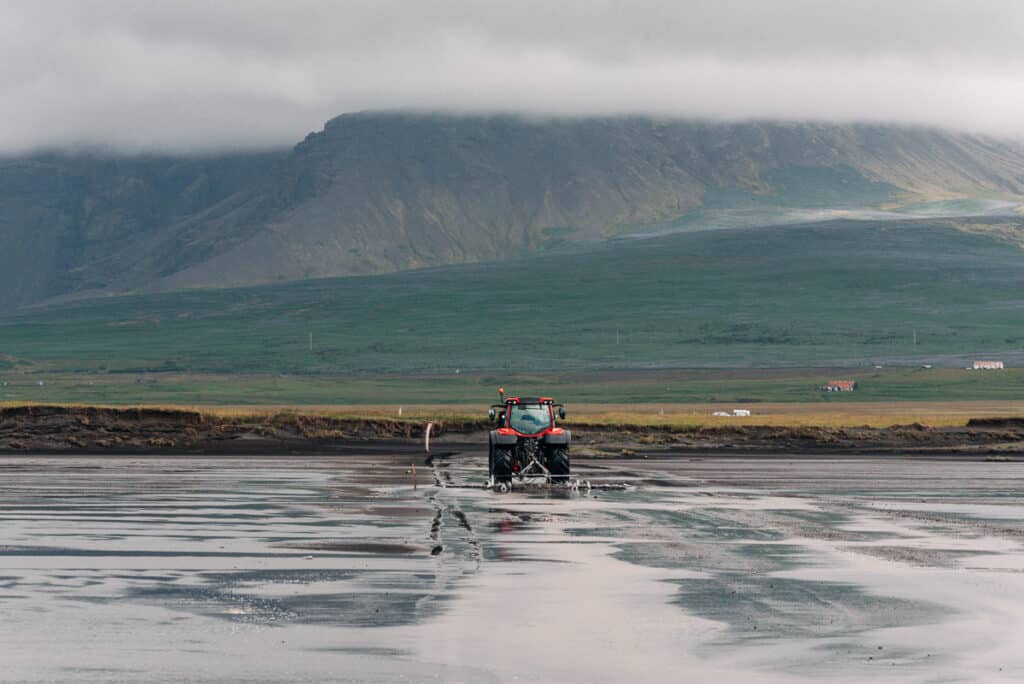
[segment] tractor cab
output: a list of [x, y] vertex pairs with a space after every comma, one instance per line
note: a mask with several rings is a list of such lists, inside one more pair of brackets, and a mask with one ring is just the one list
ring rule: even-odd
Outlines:
[[565, 419], [565, 409], [563, 405], [557, 404], [550, 398], [515, 397], [504, 400], [504, 404], [497, 404], [492, 406], [489, 411], [489, 416], [492, 421], [497, 423], [496, 427], [501, 430], [508, 430], [522, 436], [536, 436], [556, 428], [556, 419]]

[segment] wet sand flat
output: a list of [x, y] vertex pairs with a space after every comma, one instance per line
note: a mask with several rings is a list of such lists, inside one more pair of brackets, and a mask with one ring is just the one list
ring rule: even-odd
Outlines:
[[[1024, 465], [937, 457], [667, 456], [647, 459], [576, 461], [575, 474], [595, 485], [588, 493], [525, 485], [503, 495], [482, 489], [487, 457], [478, 445], [450, 443], [428, 461], [408, 447], [319, 456], [5, 456], [0, 461], [0, 678], [4, 681], [682, 681], [754, 682], [765, 681], [1020, 681], [1024, 676]], [[417, 487], [409, 471], [417, 463]]]

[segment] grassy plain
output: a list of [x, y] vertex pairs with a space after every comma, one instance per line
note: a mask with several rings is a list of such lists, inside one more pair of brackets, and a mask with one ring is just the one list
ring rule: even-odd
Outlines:
[[[879, 427], [917, 423], [933, 427], [962, 426], [971, 418], [1024, 416], [1024, 400], [1018, 401], [932, 402], [871, 402], [823, 406], [817, 403], [777, 403], [749, 405], [753, 415], [745, 417], [721, 417], [711, 415], [723, 407], [711, 404], [572, 404], [565, 425], [605, 425], [689, 427], [708, 427], [732, 425], [844, 427], [868, 426]], [[402, 407], [402, 418], [409, 420], [448, 420], [479, 419], [485, 415], [479, 405], [419, 405]], [[257, 413], [298, 412], [352, 417], [397, 418], [397, 406], [381, 406], [268, 407]], [[252, 407], [220, 407], [211, 410], [239, 414], [251, 414]]]
[[[1024, 369], [1013, 368], [1002, 371], [972, 371], [964, 369], [775, 369], [618, 371], [536, 374], [478, 374], [353, 376], [193, 375], [175, 373], [61, 374], [0, 373], [0, 401], [63, 402], [110, 404], [241, 405], [399, 405], [490, 404], [499, 386], [521, 396], [550, 395], [576, 404], [680, 404], [806, 403], [824, 406], [893, 401], [1013, 401], [1024, 398]], [[841, 394], [822, 393], [816, 388], [832, 379], [851, 379], [858, 382], [857, 392]]]
[[[712, 410], [739, 406], [754, 409], [753, 422], [792, 424], [867, 424], [958, 421], [981, 415], [1018, 413], [1024, 385], [1024, 359], [1024, 260], [1020, 248], [985, 235], [963, 233], [938, 222], [837, 221], [771, 229], [710, 231], [617, 243], [564, 254], [373, 277], [324, 280], [231, 290], [210, 290], [100, 298], [0, 315], [0, 402], [253, 407], [397, 412], [399, 405], [416, 416], [480, 415], [501, 385], [520, 395], [549, 394], [571, 405], [576, 419], [634, 423], [666, 421], [681, 424], [744, 423], [747, 419], [715, 419]], [[853, 394], [822, 394], [815, 388], [831, 379], [855, 379], [860, 387]], [[974, 358], [1002, 358], [1010, 368], [995, 373], [963, 369]]]
[[[964, 426], [971, 418], [1024, 417], [1024, 401], [965, 401], [961, 402], [870, 402], [826, 405], [815, 403], [775, 403], [748, 405], [753, 415], [741, 417], [724, 417], [711, 415], [723, 407], [711, 404], [572, 404], [564, 424], [569, 427], [576, 426], [610, 425], [641, 428], [645, 427], [692, 428], [726, 426], [888, 427], [915, 423], [932, 427]], [[267, 417], [295, 415], [358, 419], [386, 419], [417, 423], [447, 421], [480, 421], [486, 418], [485, 406], [477, 404], [355, 405], [254, 406], [250, 405], [227, 405], [205, 406], [161, 404], [139, 404], [140, 408], [196, 410], [205, 415], [237, 419], [241, 421], [265, 422]], [[25, 406], [24, 402], [0, 402], [0, 407]], [[61, 406], [86, 406], [71, 402]]]
[[[524, 375], [381, 376], [371, 377], [240, 376], [136, 375], [2, 375], [8, 385], [0, 387], [0, 402], [11, 404], [34, 403], [65, 403], [118, 406], [133, 405], [186, 407], [241, 415], [284, 411], [365, 417], [400, 417], [411, 419], [481, 418], [497, 396], [496, 389], [503, 385], [510, 395], [550, 395], [569, 404], [571, 421], [653, 425], [759, 424], [764, 425], [886, 425], [916, 422], [931, 425], [963, 424], [968, 418], [1024, 415], [1024, 368], [985, 372], [960, 369], [892, 369], [865, 370], [797, 369], [630, 371]], [[816, 386], [838, 377], [858, 380], [858, 391], [847, 394], [819, 393]], [[753, 411], [751, 418], [715, 417], [712, 412], [744, 407]]]
[[[0, 373], [78, 376], [125, 391], [115, 376], [159, 376], [161, 399], [232, 401], [240, 386], [255, 402], [318, 403], [328, 400], [382, 402], [412, 390], [424, 401], [448, 401], [450, 389], [466, 387], [465, 373], [490, 376], [679, 368], [850, 367], [933, 364], [958, 367], [981, 355], [1024, 362], [1024, 259], [1019, 248], [984, 235], [962, 233], [938, 222], [835, 221], [791, 227], [703, 232], [616, 242], [586, 250], [499, 262], [368, 277], [320, 280], [253, 288], [110, 297], [25, 310], [0, 317]], [[710, 385], [695, 378], [684, 387], [639, 381], [622, 389], [634, 400], [707, 401], [753, 396], [747, 380], [718, 375]], [[945, 389], [923, 379], [865, 385], [865, 397], [959, 399], [959, 391], [994, 399], [1006, 393], [1003, 385], [985, 386], [958, 377]], [[756, 389], [761, 400], [809, 400], [806, 376], [792, 384], [785, 378]], [[599, 382], [570, 380], [586, 398], [608, 394]], [[250, 376], [242, 382], [209, 380], [226, 375]]]

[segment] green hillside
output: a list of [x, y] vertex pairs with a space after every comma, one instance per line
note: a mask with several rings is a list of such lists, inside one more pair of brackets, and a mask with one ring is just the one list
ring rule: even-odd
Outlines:
[[1024, 256], [1018, 248], [983, 235], [964, 233], [934, 221], [880, 222], [837, 221], [771, 230], [739, 230], [681, 234], [643, 240], [622, 240], [583, 251], [378, 276], [319, 280], [275, 286], [112, 297], [25, 311], [0, 317], [0, 357], [17, 372], [155, 373], [159, 372], [333, 374], [512, 372], [568, 370], [855, 365], [874, 362], [960, 365], [973, 354], [999, 354], [1011, 363], [1024, 347]]

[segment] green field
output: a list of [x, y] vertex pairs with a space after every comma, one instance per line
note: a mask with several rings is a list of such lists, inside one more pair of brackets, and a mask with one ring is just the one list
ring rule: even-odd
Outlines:
[[[907, 402], [1024, 401], [1024, 369], [985, 372], [960, 369], [773, 369], [629, 371], [534, 374], [483, 374], [348, 376], [128, 374], [1, 374], [7, 384], [0, 387], [0, 402], [179, 405], [421, 405], [442, 404], [486, 406], [496, 399], [498, 386], [520, 395], [548, 394], [576, 404], [712, 404], [801, 403], [828, 406], [870, 402]], [[846, 394], [821, 393], [816, 387], [835, 378], [858, 380], [858, 391]]]
[[[1024, 356], [1024, 256], [1018, 248], [982, 235], [963, 233], [935, 222], [890, 223], [837, 221], [783, 228], [705, 232], [618, 242], [585, 250], [510, 261], [359, 278], [331, 279], [253, 288], [112, 297], [28, 310], [0, 317], [0, 399], [332, 403], [405, 401], [410, 392], [425, 401], [468, 400], [491, 396], [495, 383], [525, 377], [524, 386], [555, 387], [580, 395], [579, 401], [599, 401], [607, 392], [599, 370], [647, 371], [615, 383], [618, 401], [819, 400], [812, 387], [828, 378], [822, 372], [798, 371], [768, 379], [754, 372], [733, 381], [722, 371], [661, 384], [664, 369], [847, 367], [871, 375], [873, 364], [960, 367], [977, 355], [1004, 359], [1009, 367]], [[1002, 398], [1014, 393], [1022, 378], [1015, 372], [976, 374], [936, 368], [933, 372], [898, 371], [878, 383], [865, 381], [853, 400]]]

